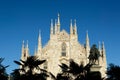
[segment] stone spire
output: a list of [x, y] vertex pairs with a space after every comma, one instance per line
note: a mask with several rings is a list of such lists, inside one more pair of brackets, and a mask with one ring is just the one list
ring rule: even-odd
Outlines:
[[104, 42], [102, 42], [102, 49], [105, 50]]
[[73, 34], [73, 29], [72, 20], [71, 18], [70, 25], [70, 34]]
[[[107, 68], [107, 67], [106, 54], [104, 43], [103, 41], [102, 43], [102, 51], [101, 49], [102, 56], [101, 54], [102, 58], [102, 66], [105, 66], [103, 68], [105, 69], [103, 69], [105, 73]], [[106, 76], [106, 74], [102, 74], [102, 76]]]
[[28, 45], [28, 41], [27, 39], [26, 50], [26, 54], [27, 58], [29, 55], [29, 49]]
[[23, 40], [22, 47], [22, 51], [21, 56], [21, 60], [24, 60], [25, 61], [29, 55], [29, 51], [28, 44], [28, 40], [25, 48], [24, 42]]
[[58, 16], [57, 25], [57, 31], [59, 34], [60, 30], [60, 16], [58, 12]]
[[98, 49], [101, 55], [101, 49], [100, 40], [98, 44]]
[[86, 52], [87, 61], [89, 56], [90, 52], [89, 54], [90, 50], [90, 46], [89, 41], [88, 31], [86, 31], [86, 46], [85, 44]]
[[105, 49], [104, 42], [102, 42], [102, 51], [101, 49], [102, 53], [101, 55], [104, 59], [105, 55]]
[[41, 31], [39, 30], [38, 43], [38, 48], [37, 53], [38, 55], [42, 53], [42, 46], [41, 42], [42, 44], [41, 39]]
[[[25, 61], [26, 54], [25, 51], [24, 41], [23, 39], [22, 46], [21, 57], [22, 58], [20, 59]], [[22, 68], [21, 64], [20, 67], [21, 68]]]
[[54, 31], [56, 35], [57, 31], [57, 27], [56, 18], [55, 20], [55, 29], [54, 30], [56, 31]]
[[37, 56], [37, 50], [35, 46], [34, 56]]
[[53, 30], [53, 20], [51, 18], [51, 29], [50, 33], [53, 34], [54, 33]]
[[99, 61], [99, 65], [102, 66], [103, 60], [101, 49], [101, 45], [100, 40], [98, 44], [98, 49], [100, 54]]
[[22, 46], [21, 56], [21, 60], [25, 59], [24, 58], [25, 48], [24, 44], [24, 40], [23, 39]]
[[58, 18], [57, 25], [60, 25], [60, 16], [58, 12]]
[[89, 41], [88, 31], [86, 31], [86, 48], [90, 48]]
[[28, 47], [28, 41], [27, 39], [26, 49], [30, 49]]
[[103, 65], [104, 63], [105, 67], [107, 66], [106, 57], [106, 53], [105, 49], [104, 42], [102, 42], [102, 47], [101, 54], [103, 61]]
[[77, 29], [76, 22], [76, 18], [74, 21], [74, 28], [73, 32], [76, 36], [77, 34]]

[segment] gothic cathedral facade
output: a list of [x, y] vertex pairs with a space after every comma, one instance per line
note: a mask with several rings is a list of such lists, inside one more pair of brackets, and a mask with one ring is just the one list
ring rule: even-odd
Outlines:
[[[69, 33], [65, 30], [60, 30], [60, 17], [58, 13], [58, 18], [56, 22], [55, 20], [55, 25], [53, 25], [53, 21], [51, 19], [51, 21], [50, 38], [46, 45], [43, 48], [42, 45], [41, 40], [41, 36], [39, 32], [38, 43], [38, 47], [36, 51], [35, 49], [35, 53], [34, 55], [39, 57], [39, 59], [45, 59], [46, 61], [42, 66], [42, 67], [50, 72], [52, 72], [55, 76], [59, 71], [60, 73], [60, 69], [59, 65], [62, 63], [69, 64], [69, 60], [72, 59], [79, 64], [83, 63], [85, 66], [89, 61], [88, 57], [90, 53], [90, 47], [89, 43], [90, 44], [89, 40], [88, 33], [86, 33], [86, 41], [85, 45], [81, 45], [78, 40], [78, 36], [77, 31], [76, 21], [74, 21], [74, 25], [73, 25], [71, 20], [70, 27], [70, 33]], [[99, 58], [99, 63], [97, 67], [95, 65], [92, 69], [93, 71], [97, 71], [97, 70], [101, 72], [102, 77], [104, 77], [106, 76], [105, 72], [106, 74], [106, 69], [107, 65], [106, 60], [106, 54], [104, 44], [103, 42], [102, 45], [99, 44], [98, 48], [101, 55], [103, 55], [103, 56]], [[29, 55], [29, 52], [28, 43], [25, 48], [24, 44], [24, 42], [22, 46], [22, 51], [21, 58], [22, 60], [26, 60]]]

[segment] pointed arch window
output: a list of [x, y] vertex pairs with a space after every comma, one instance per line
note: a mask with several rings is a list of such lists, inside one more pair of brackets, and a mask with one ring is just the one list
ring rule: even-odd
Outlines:
[[66, 43], [62, 43], [62, 50], [61, 54], [62, 56], [66, 56]]

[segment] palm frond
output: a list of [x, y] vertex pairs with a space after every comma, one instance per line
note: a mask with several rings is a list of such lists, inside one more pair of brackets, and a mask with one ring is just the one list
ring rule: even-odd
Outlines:
[[69, 69], [69, 68], [66, 64], [62, 63], [62, 65], [59, 65], [63, 72], [67, 72]]
[[21, 62], [25, 64], [27, 62], [20, 59]]
[[24, 65], [20, 62], [16, 61], [13, 62], [19, 65]]
[[4, 58], [0, 58], [0, 63], [3, 63], [1, 62], [5, 59]]
[[49, 73], [50, 75], [53, 80], [56, 80], [56, 78], [50, 71]]

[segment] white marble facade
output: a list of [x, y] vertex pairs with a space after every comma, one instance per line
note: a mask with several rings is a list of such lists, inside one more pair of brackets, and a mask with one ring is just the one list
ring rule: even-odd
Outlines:
[[[56, 22], [55, 20], [55, 25], [53, 25], [53, 21], [51, 20], [50, 38], [50, 39], [44, 47], [42, 47], [41, 39], [41, 35], [39, 33], [38, 42], [38, 47], [36, 51], [35, 50], [35, 55], [39, 57], [40, 59], [44, 59], [47, 61], [40, 67], [42, 67], [50, 72], [52, 72], [55, 76], [59, 71], [60, 73], [60, 69], [59, 64], [64, 63], [68, 64], [69, 63], [69, 59], [72, 59], [79, 64], [83, 63], [85, 65], [89, 62], [88, 58], [90, 49], [90, 45], [88, 44], [90, 44], [89, 40], [88, 33], [86, 33], [86, 41], [85, 45], [80, 44], [78, 40], [77, 28], [76, 24], [76, 20], [75, 19], [74, 24], [72, 24], [72, 20], [71, 19], [70, 26], [70, 34], [65, 30], [60, 30], [60, 17], [58, 13], [58, 18]], [[103, 42], [100, 48], [100, 44], [99, 47], [100, 54], [103, 56], [99, 58], [99, 66], [102, 67], [98, 70], [101, 72], [103, 78], [106, 74], [105, 75], [106, 67], [106, 56], [104, 44]], [[26, 60], [26, 57], [29, 56], [29, 52], [28, 43], [26, 47], [24, 47], [24, 43], [23, 42], [22, 49], [22, 54], [21, 59]]]

